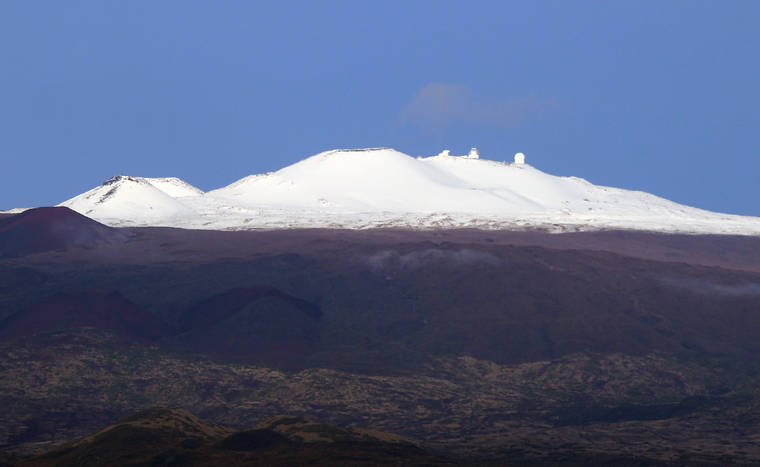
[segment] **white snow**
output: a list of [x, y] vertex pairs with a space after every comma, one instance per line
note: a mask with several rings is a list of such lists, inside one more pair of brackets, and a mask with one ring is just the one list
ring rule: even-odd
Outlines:
[[95, 188], [61, 203], [60, 206], [66, 206], [80, 213], [109, 225], [164, 225], [180, 219], [195, 216], [195, 211], [180, 201], [179, 196], [202, 196], [202, 191], [176, 178], [161, 178], [155, 179], [117, 175]]
[[177, 198], [181, 197], [202, 195], [203, 191], [196, 187], [176, 177], [167, 177], [163, 178], [142, 178], [152, 185], [172, 197]]
[[148, 178], [117, 176], [100, 186], [61, 204], [109, 225], [154, 225], [210, 229], [346, 228], [360, 229], [378, 227], [519, 229], [539, 228], [551, 231], [621, 229], [700, 233], [760, 234], [760, 218], [715, 213], [678, 204], [647, 193], [594, 185], [580, 178], [551, 176], [525, 163], [506, 163], [463, 156], [450, 156], [446, 151], [434, 157], [414, 158], [392, 149], [377, 148], [360, 150], [338, 150], [323, 152], [275, 172], [248, 176], [228, 186], [205, 193], [178, 178]]
[[31, 209], [33, 208], [11, 208], [13, 209], [5, 210], [0, 210], [0, 214], [18, 214], [26, 211]]

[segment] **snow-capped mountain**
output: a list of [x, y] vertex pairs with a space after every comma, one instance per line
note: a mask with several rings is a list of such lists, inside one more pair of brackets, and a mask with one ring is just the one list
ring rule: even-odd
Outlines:
[[209, 229], [250, 229], [318, 227], [361, 228], [383, 227], [450, 228], [468, 227], [498, 229], [540, 228], [557, 231], [619, 228], [674, 232], [760, 234], [760, 218], [715, 213], [678, 204], [647, 193], [594, 185], [580, 178], [549, 175], [523, 162], [521, 154], [514, 164], [481, 159], [474, 152], [467, 156], [450, 156], [447, 151], [433, 157], [415, 158], [391, 149], [328, 150], [272, 173], [248, 176], [228, 186], [205, 193], [177, 178], [147, 178], [118, 176], [91, 190], [61, 204], [109, 225], [154, 225]]
[[196, 197], [204, 194], [201, 190], [177, 178], [148, 178], [117, 175], [97, 187], [60, 204], [101, 222], [112, 225], [119, 225], [123, 223], [131, 223], [143, 225], [163, 224], [181, 218], [194, 216], [195, 211], [180, 201], [183, 197], [192, 196]]

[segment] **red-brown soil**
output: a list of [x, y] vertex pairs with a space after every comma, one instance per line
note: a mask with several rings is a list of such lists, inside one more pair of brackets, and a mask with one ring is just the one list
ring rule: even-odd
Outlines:
[[145, 310], [126, 299], [117, 292], [106, 293], [98, 290], [91, 289], [72, 293], [56, 293], [24, 311], [9, 316], [0, 323], [0, 340], [9, 340], [32, 335], [86, 327], [111, 331], [119, 335], [148, 342], [170, 334], [172, 330], [167, 324], [150, 312]]
[[[35, 442], [57, 442], [110, 423], [129, 410], [176, 401], [215, 421], [245, 425], [275, 413], [319, 414], [327, 421], [345, 425], [361, 421], [469, 455], [504, 456], [517, 451], [535, 456], [578, 448], [609, 454], [645, 452], [650, 460], [696, 459], [720, 464], [725, 459], [754, 462], [760, 459], [757, 378], [760, 356], [760, 237], [669, 235], [627, 231], [551, 234], [540, 232], [371, 230], [367, 231], [324, 230], [220, 232], [156, 228], [112, 229], [123, 237], [87, 246], [18, 250], [0, 261], [0, 318], [26, 319], [23, 326], [1, 338], [0, 402], [9, 408], [0, 426], [9, 449]], [[92, 287], [102, 290], [103, 309], [69, 305], [67, 297]], [[80, 338], [81, 326], [105, 328], [109, 337]], [[160, 319], [179, 331], [164, 333], [154, 321]], [[136, 309], [109, 297], [116, 293]]]
[[61, 250], [73, 248], [91, 248], [108, 243], [124, 241], [127, 237], [126, 233], [106, 226], [65, 207], [43, 207], [28, 210], [12, 216], [0, 218], [0, 256], [12, 257], [54, 250]]

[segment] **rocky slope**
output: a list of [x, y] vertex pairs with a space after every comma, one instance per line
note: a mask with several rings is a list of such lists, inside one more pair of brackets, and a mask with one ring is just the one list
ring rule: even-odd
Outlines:
[[94, 434], [33, 458], [17, 461], [21, 466], [62, 466], [87, 465], [98, 466], [127, 465], [362, 465], [454, 465], [453, 461], [429, 453], [399, 437], [334, 427], [297, 417], [279, 416], [247, 430], [237, 430], [204, 421], [181, 409], [154, 409], [137, 412]]
[[[395, 433], [451, 455], [470, 460], [588, 463], [605, 460], [692, 463], [758, 462], [758, 385], [757, 302], [760, 278], [754, 237], [667, 236], [630, 232], [560, 234], [471, 231], [349, 231], [223, 232], [168, 229], [132, 229], [125, 243], [46, 251], [0, 260], [0, 312], [5, 316], [39, 316], [57, 326], [4, 336], [0, 344], [0, 403], [7, 408], [0, 417], [0, 440], [6, 453], [42, 451], [96, 431], [137, 410], [157, 406], [180, 406], [214, 422], [245, 429], [281, 413], [304, 416], [343, 428], [364, 427]], [[101, 315], [78, 306], [71, 309], [61, 297], [86, 297], [93, 286], [107, 293], [98, 295], [107, 310], [113, 297], [123, 297], [125, 316], [159, 318], [171, 327], [149, 338], [134, 335], [133, 327], [56, 317]]]

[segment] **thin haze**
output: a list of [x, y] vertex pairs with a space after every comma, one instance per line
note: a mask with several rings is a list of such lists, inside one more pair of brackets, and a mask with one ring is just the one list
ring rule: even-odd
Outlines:
[[502, 160], [521, 150], [532, 164], [548, 173], [585, 177], [593, 183], [647, 191], [683, 203], [712, 210], [760, 216], [760, 164], [758, 62], [760, 3], [751, 1], [483, 2], [259, 2], [129, 1], [8, 1], [0, 5], [0, 208], [56, 204], [119, 173], [141, 176], [177, 176], [205, 190], [220, 187], [249, 174], [273, 170], [330, 148], [388, 146], [412, 155], [431, 155], [445, 148], [461, 154], [476, 145], [484, 157]]

